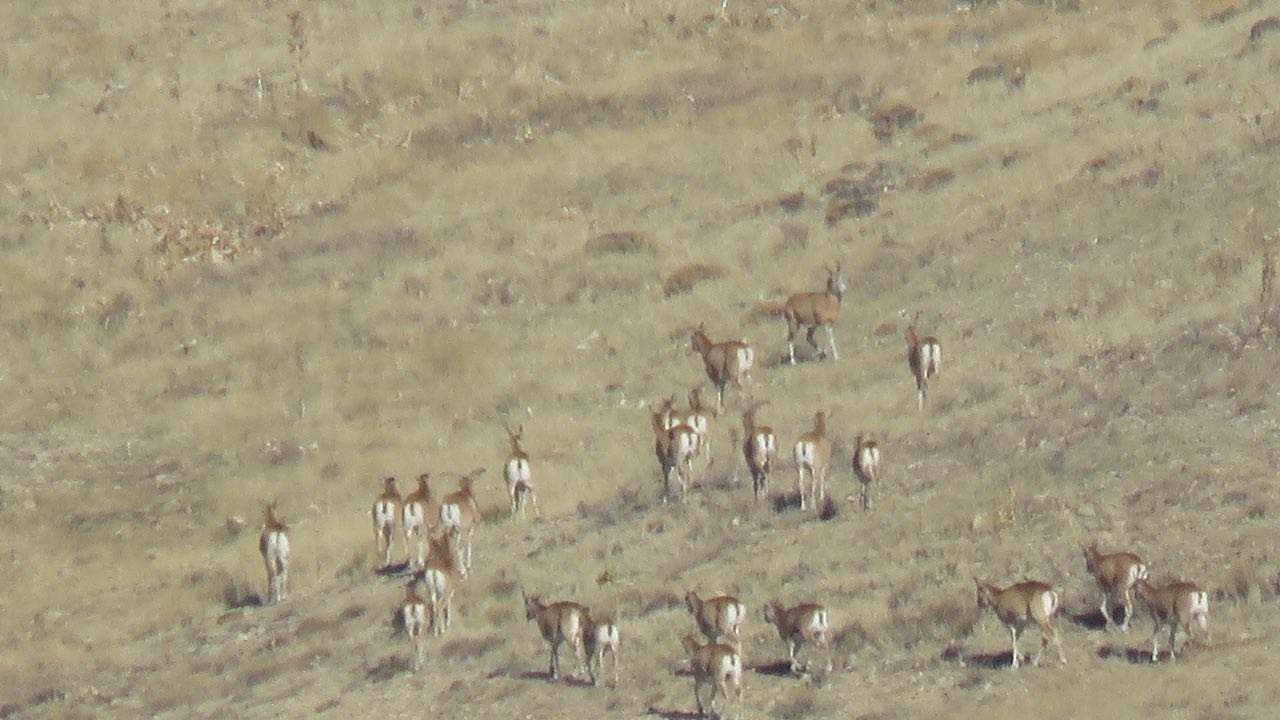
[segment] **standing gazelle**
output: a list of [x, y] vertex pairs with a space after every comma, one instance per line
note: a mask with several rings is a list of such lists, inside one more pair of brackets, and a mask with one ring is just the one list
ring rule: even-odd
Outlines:
[[839, 359], [834, 336], [834, 325], [840, 312], [843, 295], [847, 289], [847, 284], [842, 274], [840, 263], [834, 268], [824, 268], [828, 275], [826, 287], [823, 292], [808, 292], [792, 294], [786, 301], [783, 312], [787, 323], [787, 338], [790, 364], [795, 365], [795, 335], [801, 327], [805, 327], [807, 341], [823, 358], [827, 353], [820, 348], [813, 335], [820, 326], [826, 329], [833, 359]]
[[872, 484], [878, 484], [881, 472], [881, 453], [878, 443], [873, 439], [865, 438], [863, 434], [858, 434], [854, 440], [855, 445], [852, 457], [852, 468], [855, 475], [861, 483], [861, 503], [864, 511], [871, 508], [870, 488]]
[[[395, 522], [399, 513], [402, 500], [401, 495], [396, 486], [396, 477], [386, 477], [384, 481], [384, 490], [376, 499], [373, 504], [371, 512], [377, 548], [384, 553], [383, 567], [390, 565]], [[407, 537], [404, 551], [408, 554]]]
[[909, 324], [905, 332], [907, 346], [909, 367], [916, 381], [918, 398], [918, 410], [923, 411], [927, 393], [929, 380], [939, 373], [941, 361], [941, 346], [939, 340], [932, 336], [921, 338], [917, 336], [914, 322]]
[[671, 478], [674, 473], [679, 484], [679, 498], [682, 502], [687, 495], [691, 478], [694, 458], [697, 453], [699, 440], [696, 431], [672, 413], [674, 400], [665, 400], [663, 408], [652, 413], [652, 425], [655, 435], [655, 454], [661, 467], [663, 486], [662, 500], [665, 504], [671, 494]]
[[814, 507], [820, 510], [826, 496], [826, 474], [832, 451], [832, 445], [827, 435], [826, 421], [828, 414], [824, 411], [818, 411], [814, 418], [814, 428], [800, 436], [794, 448], [794, 456], [798, 471], [797, 486], [800, 497], [800, 505], [802, 510], [808, 507], [805, 479], [807, 473], [809, 480], [809, 494]]
[[[694, 678], [695, 686], [694, 690], [698, 716], [705, 717], [707, 709], [719, 718], [715, 711], [716, 694], [722, 695], [722, 710], [726, 708], [733, 688], [738, 708], [737, 716], [742, 717], [743, 687], [742, 682], [743, 664], [739, 650], [732, 646], [711, 642], [704, 644], [699, 642], [695, 635], [689, 634], [682, 639], [682, 643], [690, 659], [690, 671]], [[707, 684], [712, 686], [705, 708], [702, 699], [702, 687]]]
[[439, 512], [440, 528], [446, 531], [453, 527], [457, 529], [463, 545], [462, 553], [461, 574], [464, 579], [470, 574], [472, 565], [472, 544], [474, 532], [481, 519], [480, 511], [475, 497], [473, 488], [475, 479], [484, 472], [484, 468], [479, 468], [459, 479], [459, 490], [449, 494], [442, 499]]
[[741, 649], [742, 638], [741, 629], [746, 617], [745, 605], [736, 597], [725, 595], [702, 599], [696, 591], [690, 590], [686, 593], [686, 606], [694, 618], [698, 629], [711, 641], [716, 641], [723, 636], [728, 644]]
[[427, 626], [427, 602], [417, 591], [418, 580], [412, 578], [406, 585], [406, 593], [401, 608], [401, 618], [405, 631], [409, 638], [414, 655], [413, 669], [416, 673], [421, 667], [423, 654], [421, 637], [424, 630]]
[[515, 517], [518, 513], [523, 519], [527, 500], [532, 502], [536, 516], [540, 517], [528, 454], [523, 446], [523, 426], [519, 425], [514, 432], [509, 427], [505, 428], [511, 445], [511, 450], [504, 466], [504, 475], [510, 501], [510, 516]]
[[1152, 637], [1152, 662], [1158, 661], [1158, 639], [1161, 631], [1166, 625], [1169, 629], [1169, 652], [1171, 661], [1176, 659], [1175, 643], [1177, 630], [1180, 626], [1188, 640], [1192, 635], [1192, 623], [1198, 625], [1207, 637], [1208, 631], [1209, 599], [1207, 592], [1194, 582], [1182, 581], [1173, 582], [1163, 587], [1152, 586], [1146, 579], [1138, 579], [1134, 586], [1138, 595], [1149, 609], [1154, 622], [1154, 629]]
[[290, 556], [290, 545], [288, 527], [279, 519], [276, 509], [276, 502], [271, 502], [265, 509], [265, 525], [259, 539], [259, 548], [265, 564], [268, 586], [268, 604], [275, 604], [288, 598], [288, 575]]
[[704, 325], [700, 324], [693, 332], [691, 338], [692, 349], [702, 357], [707, 375], [717, 389], [717, 414], [723, 411], [726, 386], [731, 382], [738, 388], [742, 387], [743, 382], [750, 379], [750, 372], [754, 363], [754, 351], [744, 340], [730, 340], [714, 344], [706, 334]]
[[697, 455], [702, 458], [704, 468], [709, 468], [712, 462], [710, 451], [710, 422], [711, 414], [709, 409], [703, 404], [700, 388], [693, 388], [688, 395], [690, 409], [685, 424], [692, 428], [698, 437]]
[[603, 616], [598, 618], [589, 612], [582, 629], [584, 647], [587, 658], [587, 668], [591, 685], [598, 685], [599, 675], [604, 672], [604, 656], [606, 652], [612, 656], [613, 674], [613, 688], [618, 686], [620, 637], [616, 618]]
[[[799, 649], [806, 644], [823, 647], [828, 658], [826, 668], [829, 673], [833, 666], [829, 641], [829, 621], [826, 609], [821, 604], [805, 603], [788, 609], [778, 601], [772, 601], [764, 607], [764, 620], [776, 627], [781, 638], [788, 646], [791, 672], [796, 673], [800, 670], [796, 655]], [[806, 662], [805, 670], [810, 666]]]
[[1128, 632], [1133, 615], [1132, 589], [1137, 582], [1147, 578], [1148, 572], [1140, 557], [1130, 552], [1121, 552], [1104, 555], [1097, 550], [1097, 544], [1093, 543], [1082, 548], [1086, 563], [1086, 570], [1095, 580], [1103, 592], [1103, 597], [1100, 608], [1104, 619], [1106, 630], [1110, 630], [1111, 626], [1116, 624], [1111, 616], [1110, 607], [1117, 603], [1122, 604], [1124, 611], [1124, 621], [1119, 626], [1122, 631]]
[[583, 632], [589, 616], [589, 609], [578, 603], [570, 601], [561, 601], [547, 604], [542, 601], [539, 595], [529, 595], [522, 592], [526, 611], [526, 620], [536, 620], [541, 636], [550, 644], [550, 657], [548, 675], [549, 679], [554, 680], [560, 676], [560, 667], [559, 654], [561, 645], [567, 642], [573, 651], [580, 673], [586, 663]]
[[459, 545], [459, 532], [456, 526], [445, 528], [439, 536], [429, 538], [429, 551], [420, 578], [426, 590], [426, 596], [429, 602], [430, 628], [433, 635], [442, 635], [451, 625], [451, 608], [453, 595], [464, 574], [461, 564], [461, 555]]
[[752, 475], [754, 496], [756, 500], [767, 498], [769, 477], [777, 450], [775, 436], [771, 427], [756, 424], [755, 412], [768, 401], [762, 401], [754, 404], [742, 413], [742, 420], [745, 438], [743, 448], [744, 457]]
[[418, 478], [418, 487], [405, 498], [402, 507], [402, 529], [407, 549], [411, 539], [417, 540], [414, 545], [415, 549], [410, 559], [411, 567], [415, 570], [421, 569], [425, 561], [425, 553], [426, 539], [437, 522], [439, 514], [439, 507], [434, 498], [429, 485], [430, 473], [422, 473]]
[[1001, 589], [975, 578], [977, 590], [977, 604], [979, 609], [990, 608], [1010, 631], [1012, 639], [1012, 668], [1019, 668], [1020, 660], [1017, 644], [1019, 634], [1032, 621], [1040, 627], [1042, 635], [1040, 647], [1032, 659], [1033, 665], [1038, 665], [1043, 650], [1051, 641], [1057, 648], [1061, 664], [1065, 665], [1067, 661], [1056, 628], [1051, 624], [1060, 607], [1060, 596], [1049, 584], [1037, 581], [1023, 581]]

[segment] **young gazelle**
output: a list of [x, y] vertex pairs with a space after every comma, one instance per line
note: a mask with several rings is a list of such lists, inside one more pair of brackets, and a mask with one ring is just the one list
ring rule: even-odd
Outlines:
[[852, 458], [852, 468], [855, 475], [861, 483], [861, 502], [863, 510], [870, 510], [871, 506], [870, 490], [871, 484], [878, 484], [881, 472], [881, 453], [878, 443], [874, 440], [859, 434], [854, 439], [855, 446]]
[[429, 549], [423, 570], [418, 578], [423, 584], [429, 604], [430, 628], [433, 635], [441, 635], [451, 626], [451, 602], [454, 593], [464, 575], [461, 566], [461, 558], [458, 528], [455, 526], [446, 528], [439, 536], [429, 538]]
[[473, 489], [475, 479], [484, 472], [484, 468], [479, 468], [459, 479], [459, 490], [445, 496], [441, 501], [439, 515], [441, 529], [457, 528], [463, 544], [461, 571], [464, 578], [470, 574], [472, 563], [472, 541], [475, 530], [481, 520], [481, 516]]
[[826, 434], [826, 412], [818, 411], [815, 415], [813, 429], [802, 434], [795, 445], [794, 454], [798, 474], [797, 486], [800, 496], [801, 510], [807, 509], [807, 503], [805, 477], [807, 473], [809, 480], [809, 491], [814, 507], [820, 509], [826, 495], [826, 474], [832, 451], [832, 445]]
[[697, 453], [698, 445], [698, 436], [695, 430], [672, 415], [672, 400], [665, 400], [663, 409], [652, 413], [652, 423], [655, 436], [655, 453], [661, 467], [663, 483], [662, 501], [666, 502], [671, 494], [671, 480], [674, 473], [679, 484], [679, 499], [683, 501], [687, 494], [692, 474], [693, 460]]
[[578, 603], [570, 601], [561, 601], [549, 604], [544, 603], [538, 595], [529, 595], [522, 592], [526, 611], [526, 620], [536, 620], [541, 635], [550, 645], [549, 679], [554, 680], [560, 676], [560, 663], [559, 658], [560, 646], [567, 642], [572, 648], [580, 675], [585, 663], [583, 635], [589, 614], [589, 609]]
[[691, 338], [692, 349], [702, 357], [707, 375], [717, 389], [717, 414], [723, 411], [726, 386], [731, 382], [738, 388], [742, 387], [743, 382], [750, 379], [750, 372], [754, 363], [754, 350], [744, 341], [735, 339], [714, 344], [706, 334], [703, 324], [693, 331]]
[[1138, 555], [1128, 552], [1120, 552], [1107, 555], [1101, 554], [1095, 543], [1082, 547], [1086, 563], [1087, 572], [1092, 575], [1103, 592], [1103, 597], [1100, 608], [1105, 621], [1105, 627], [1108, 631], [1115, 623], [1110, 612], [1112, 606], [1117, 603], [1122, 604], [1124, 611], [1124, 622], [1119, 626], [1122, 631], [1128, 632], [1133, 615], [1132, 589], [1137, 582], [1147, 578], [1147, 569]]
[[922, 412], [926, 398], [929, 380], [939, 373], [941, 361], [941, 345], [937, 338], [933, 336], [918, 338], [914, 322], [907, 327], [905, 334], [907, 345], [909, 366], [916, 381], [918, 394], [918, 409]]
[[423, 654], [421, 640], [421, 636], [426, 626], [427, 620], [426, 601], [417, 591], [418, 580], [412, 578], [406, 585], [406, 593], [400, 610], [404, 628], [409, 638], [414, 654], [413, 669], [416, 673], [421, 667]]
[[[690, 671], [694, 678], [695, 686], [694, 690], [698, 716], [705, 717], [708, 709], [718, 718], [723, 714], [715, 714], [715, 702], [717, 694], [723, 696], [722, 709], [726, 709], [732, 687], [736, 696], [737, 714], [741, 718], [743, 699], [743, 686], [742, 681], [743, 665], [739, 651], [733, 646], [711, 642], [702, 645], [694, 635], [690, 634], [682, 638], [682, 643], [690, 658]], [[705, 708], [702, 700], [702, 687], [707, 684], [712, 686]]]
[[741, 629], [746, 616], [745, 605], [735, 597], [726, 595], [703, 599], [691, 589], [686, 595], [686, 606], [694, 618], [699, 630], [713, 643], [723, 636], [730, 645], [741, 649]]
[[690, 391], [688, 398], [690, 408], [689, 413], [685, 420], [685, 424], [692, 428], [698, 437], [697, 455], [703, 458], [704, 466], [709, 468], [712, 462], [710, 452], [710, 424], [711, 414], [710, 409], [705, 407], [701, 397], [700, 388], [695, 388]]
[[1152, 586], [1146, 579], [1138, 579], [1134, 586], [1138, 595], [1148, 607], [1154, 622], [1154, 629], [1152, 637], [1152, 662], [1158, 661], [1158, 639], [1161, 630], [1167, 626], [1169, 630], [1169, 652], [1171, 661], [1176, 659], [1175, 644], [1177, 630], [1180, 626], [1189, 640], [1192, 635], [1192, 624], [1196, 624], [1208, 636], [1209, 595], [1194, 582], [1181, 581], [1173, 582], [1163, 587]]
[[756, 424], [755, 412], [768, 401], [762, 401], [754, 404], [741, 414], [745, 438], [743, 448], [744, 457], [752, 475], [754, 496], [756, 500], [767, 498], [769, 477], [777, 450], [775, 436], [771, 427]]
[[405, 498], [402, 507], [402, 528], [406, 547], [408, 549], [411, 539], [415, 541], [414, 546], [415, 550], [411, 558], [412, 568], [420, 571], [425, 561], [426, 539], [437, 522], [439, 515], [439, 505], [435, 500], [429, 485], [430, 473], [422, 473], [418, 478], [418, 487]]
[[288, 528], [277, 516], [276, 505], [273, 501], [265, 510], [265, 525], [259, 539], [259, 548], [265, 564], [268, 584], [268, 604], [275, 604], [288, 598], [288, 575], [290, 556], [290, 544]]
[[607, 651], [612, 656], [613, 674], [613, 687], [618, 686], [619, 668], [619, 654], [620, 639], [618, 627], [615, 619], [611, 617], [595, 617], [589, 613], [582, 627], [583, 642], [587, 660], [587, 669], [592, 686], [598, 684], [598, 675], [604, 671], [604, 655]]
[[[396, 477], [386, 477], [384, 481], [384, 490], [376, 499], [373, 504], [371, 512], [377, 548], [384, 553], [383, 566], [390, 565], [395, 522], [400, 510], [402, 500], [401, 495], [396, 486]], [[405, 551], [408, 555], [407, 537]]]
[[[781, 603], [774, 601], [764, 607], [764, 620], [776, 627], [781, 638], [788, 646], [791, 670], [794, 674], [800, 671], [796, 657], [798, 651], [803, 645], [807, 644], [823, 647], [828, 655], [826, 668], [829, 673], [833, 666], [829, 641], [829, 625], [827, 610], [820, 604], [807, 603], [786, 609]], [[808, 670], [809, 663], [804, 668]]]
[[523, 518], [525, 514], [526, 499], [532, 502], [536, 516], [541, 517], [531, 473], [529, 458], [523, 444], [523, 426], [521, 425], [513, 432], [508, 426], [506, 429], [511, 446], [511, 450], [504, 466], [504, 475], [510, 500], [510, 514], [513, 518], [518, 514]]
[[819, 347], [813, 335], [819, 326], [825, 327], [834, 361], [839, 358], [834, 337], [834, 325], [840, 312], [843, 295], [848, 288], [838, 262], [834, 269], [825, 268], [828, 275], [826, 289], [822, 292], [809, 292], [792, 294], [787, 300], [784, 309], [784, 316], [787, 322], [787, 338], [790, 364], [795, 365], [795, 335], [801, 327], [805, 327], [807, 341], [824, 358], [827, 353]]
[[975, 577], [978, 609], [991, 608], [1003, 624], [1010, 630], [1012, 639], [1012, 668], [1020, 667], [1020, 659], [1017, 646], [1018, 636], [1025, 627], [1032, 622], [1039, 626], [1042, 634], [1041, 645], [1032, 660], [1033, 665], [1038, 665], [1043, 650], [1051, 642], [1055, 643], [1062, 665], [1067, 663], [1057, 631], [1052, 622], [1060, 607], [1059, 595], [1049, 584], [1036, 581], [1023, 581], [1002, 589], [986, 584]]

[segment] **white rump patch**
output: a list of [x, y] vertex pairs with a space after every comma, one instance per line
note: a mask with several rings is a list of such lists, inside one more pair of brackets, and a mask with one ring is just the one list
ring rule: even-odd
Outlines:
[[1209, 597], [1207, 592], [1203, 591], [1198, 591], [1190, 593], [1189, 600], [1190, 608], [1190, 612], [1193, 616], [1202, 615], [1207, 615], [1209, 611]]
[[828, 617], [825, 609], [816, 612], [812, 615], [810, 625], [811, 630], [818, 632], [825, 632], [828, 628]]
[[518, 483], [529, 484], [531, 479], [531, 471], [530, 466], [527, 460], [523, 458], [512, 458], [508, 463], [506, 469], [506, 478], [508, 483], [513, 485]]
[[1052, 617], [1058, 608], [1059, 602], [1059, 597], [1057, 592], [1053, 591], [1044, 591], [1041, 596], [1042, 609], [1046, 617]]
[[1139, 563], [1130, 566], [1126, 582], [1127, 587], [1135, 584], [1138, 580], [1147, 578], [1147, 569], [1145, 565]]
[[796, 444], [794, 453], [797, 464], [808, 467], [812, 467], [815, 463], [816, 449], [814, 443], [803, 441]]
[[461, 522], [461, 511], [459, 506], [455, 504], [446, 504], [441, 506], [440, 511], [440, 523], [446, 527], [460, 526]]
[[406, 529], [414, 529], [422, 526], [425, 520], [423, 507], [419, 503], [415, 502], [404, 505], [403, 511], [403, 523]]
[[737, 355], [739, 374], [746, 374], [753, 367], [754, 361], [754, 351], [749, 347], [739, 348]]

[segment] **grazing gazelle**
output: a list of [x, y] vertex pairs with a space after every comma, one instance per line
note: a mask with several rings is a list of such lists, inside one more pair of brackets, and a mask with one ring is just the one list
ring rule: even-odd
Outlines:
[[743, 448], [744, 457], [752, 475], [754, 496], [756, 500], [767, 498], [769, 477], [777, 450], [775, 436], [771, 427], [756, 424], [755, 412], [768, 401], [762, 401], [754, 404], [742, 413], [742, 420], [745, 438]]
[[532, 502], [536, 515], [540, 517], [528, 454], [523, 446], [523, 426], [519, 425], [514, 432], [509, 427], [505, 427], [511, 446], [511, 450], [504, 467], [504, 475], [510, 500], [510, 514], [513, 518], [518, 514], [523, 518], [526, 513], [525, 508], [527, 500]]
[[905, 336], [907, 344], [909, 367], [916, 381], [918, 397], [918, 410], [923, 411], [927, 393], [929, 380], [939, 373], [941, 361], [941, 346], [939, 340], [932, 336], [921, 338], [917, 336], [914, 322], [909, 324], [905, 332]]
[[613, 687], [617, 687], [619, 674], [619, 658], [620, 636], [616, 620], [610, 616], [597, 618], [590, 612], [582, 627], [584, 649], [587, 657], [587, 669], [592, 685], [598, 685], [598, 675], [604, 671], [604, 655], [607, 651], [612, 656], [613, 674]]
[[452, 597], [464, 574], [461, 569], [458, 528], [454, 526], [444, 529], [440, 536], [429, 538], [429, 550], [422, 573], [418, 576], [424, 585], [426, 596], [429, 601], [430, 621], [430, 628], [433, 635], [441, 635], [451, 626], [451, 609]]
[[861, 483], [861, 502], [863, 510], [870, 510], [871, 506], [870, 489], [871, 485], [879, 482], [881, 471], [881, 453], [878, 443], [874, 440], [866, 437], [862, 434], [858, 434], [854, 440], [855, 445], [852, 457], [852, 468], [855, 475]]
[[288, 528], [277, 516], [276, 503], [272, 501], [265, 509], [265, 525], [259, 539], [259, 548], [265, 564], [268, 584], [267, 604], [275, 604], [288, 598], [288, 574], [290, 558], [290, 544]]
[[464, 578], [470, 574], [472, 563], [472, 541], [475, 530], [481, 519], [480, 513], [473, 489], [475, 479], [484, 472], [484, 468], [479, 468], [459, 479], [459, 490], [445, 496], [441, 501], [439, 513], [440, 527], [444, 530], [451, 528], [457, 528], [463, 544], [461, 571]]
[[417, 591], [418, 580], [412, 578], [406, 585], [406, 593], [401, 608], [401, 616], [404, 628], [408, 636], [414, 653], [413, 669], [416, 673], [421, 667], [423, 654], [421, 640], [422, 633], [427, 626], [427, 620], [426, 601]]
[[797, 467], [797, 488], [799, 492], [801, 509], [806, 509], [807, 503], [805, 478], [807, 473], [809, 480], [808, 486], [814, 507], [820, 510], [826, 496], [826, 474], [832, 451], [832, 445], [827, 435], [826, 419], [828, 414], [824, 411], [817, 411], [814, 418], [814, 428], [800, 435], [794, 449], [794, 456]]
[[734, 647], [741, 648], [741, 628], [746, 616], [745, 605], [735, 597], [726, 595], [703, 599], [691, 589], [686, 595], [686, 606], [695, 619], [698, 629], [713, 643], [723, 636]]
[[[791, 672], [795, 673], [800, 672], [796, 656], [799, 649], [806, 644], [823, 647], [827, 655], [827, 671], [830, 672], [833, 666], [829, 642], [829, 624], [827, 610], [821, 604], [807, 603], [788, 608], [775, 600], [764, 607], [764, 620], [776, 627], [781, 638], [788, 646]], [[810, 666], [806, 662], [805, 670]]]
[[795, 365], [795, 337], [800, 327], [805, 327], [807, 341], [822, 357], [826, 357], [826, 351], [821, 349], [813, 336], [820, 325], [826, 329], [833, 359], [839, 359], [834, 336], [834, 325], [840, 312], [843, 295], [847, 289], [847, 285], [838, 262], [835, 268], [824, 268], [828, 275], [826, 287], [823, 292], [808, 292], [792, 294], [786, 301], [784, 308], [784, 316], [787, 322], [787, 338], [790, 364]]
[[[376, 498], [371, 511], [377, 548], [384, 553], [383, 566], [390, 565], [395, 522], [400, 510], [402, 500], [401, 495], [396, 485], [396, 477], [386, 477], [384, 481], [384, 491]], [[405, 551], [408, 555], [407, 537]]]
[[583, 641], [583, 633], [589, 614], [589, 609], [578, 603], [570, 601], [563, 601], [547, 604], [542, 601], [539, 595], [529, 595], [522, 592], [526, 611], [526, 620], [536, 620], [541, 635], [550, 645], [549, 679], [554, 680], [560, 676], [559, 652], [562, 644], [569, 643], [576, 659], [580, 674], [585, 664], [585, 655]]
[[1097, 544], [1093, 543], [1082, 548], [1086, 563], [1086, 570], [1095, 580], [1103, 592], [1103, 597], [1100, 608], [1105, 622], [1104, 628], [1108, 630], [1115, 624], [1109, 608], [1117, 603], [1123, 604], [1124, 612], [1124, 621], [1119, 626], [1122, 631], [1128, 632], [1133, 613], [1132, 590], [1136, 583], [1147, 578], [1148, 572], [1140, 557], [1130, 552], [1121, 552], [1104, 555], [1097, 550]]
[[1043, 650], [1052, 641], [1057, 648], [1061, 665], [1067, 663], [1057, 631], [1052, 622], [1060, 607], [1059, 595], [1049, 584], [1037, 581], [1023, 581], [1001, 589], [975, 578], [977, 590], [977, 604], [979, 609], [990, 608], [1010, 631], [1012, 639], [1012, 668], [1019, 668], [1020, 660], [1017, 644], [1019, 634], [1029, 624], [1033, 622], [1039, 626], [1042, 635], [1040, 647], [1032, 659], [1033, 665], [1038, 665]]
[[[682, 638], [682, 643], [690, 658], [690, 671], [694, 678], [695, 685], [694, 690], [698, 716], [705, 717], [708, 709], [718, 718], [723, 714], [715, 714], [715, 702], [717, 694], [723, 696], [722, 709], [726, 709], [731, 696], [729, 688], [733, 688], [738, 708], [737, 717], [742, 715], [743, 693], [742, 677], [743, 665], [739, 650], [733, 646], [711, 642], [702, 645], [694, 635], [690, 634]], [[705, 708], [702, 699], [702, 687], [707, 684], [712, 686]]]
[[731, 382], [738, 388], [742, 387], [743, 382], [750, 379], [750, 372], [754, 363], [754, 351], [744, 340], [730, 340], [714, 344], [706, 334], [704, 325], [700, 324], [693, 332], [691, 338], [692, 349], [702, 357], [707, 375], [717, 389], [717, 415], [723, 411], [726, 386]]
[[420, 570], [424, 565], [426, 540], [437, 521], [439, 514], [439, 507], [434, 498], [429, 486], [430, 473], [423, 473], [417, 478], [418, 487], [405, 498], [402, 507], [402, 528], [407, 549], [411, 539], [415, 540], [415, 551], [410, 559], [413, 570]]
[[662, 501], [666, 503], [671, 493], [671, 478], [674, 473], [679, 484], [679, 499], [683, 501], [687, 494], [692, 474], [693, 460], [697, 453], [698, 445], [698, 436], [695, 430], [681, 421], [673, 413], [673, 400], [664, 400], [664, 408], [652, 413], [652, 424], [655, 435], [655, 453], [661, 467], [663, 483]]
[[700, 388], [693, 388], [688, 395], [690, 410], [685, 422], [698, 435], [698, 442], [697, 455], [703, 458], [704, 467], [709, 468], [712, 462], [710, 451], [710, 424], [711, 412], [703, 405]]
[[1152, 637], [1152, 662], [1158, 661], [1158, 639], [1161, 630], [1167, 626], [1169, 630], [1169, 653], [1171, 661], [1176, 659], [1175, 644], [1177, 630], [1180, 626], [1189, 640], [1192, 636], [1192, 624], [1196, 624], [1208, 636], [1209, 597], [1207, 592], [1194, 582], [1182, 581], [1173, 582], [1163, 587], [1152, 586], [1146, 579], [1138, 579], [1134, 586], [1138, 595], [1148, 607], [1154, 622], [1154, 629]]

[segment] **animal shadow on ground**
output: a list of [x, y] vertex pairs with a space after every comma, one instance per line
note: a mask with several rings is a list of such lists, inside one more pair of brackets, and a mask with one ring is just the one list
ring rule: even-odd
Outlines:
[[1118, 658], [1123, 659], [1132, 664], [1151, 664], [1150, 653], [1141, 649], [1107, 644], [1102, 646], [1097, 649], [1096, 654], [1099, 658], [1104, 659]]
[[703, 717], [695, 711], [671, 710], [663, 710], [650, 706], [646, 712], [646, 716], [653, 716], [661, 718], [665, 720], [697, 720]]
[[[1012, 661], [1012, 651], [1008, 651], [993, 653], [965, 653], [959, 647], [951, 646], [942, 653], [941, 659], [948, 662], [955, 662], [967, 667], [974, 667], [988, 669], [998, 669], [1011, 667]], [[1024, 654], [1024, 661], [1030, 658]]]
[[546, 671], [525, 671], [517, 674], [515, 677], [522, 680], [537, 680], [545, 682], [562, 682], [570, 686], [587, 687], [591, 687], [591, 683], [588, 679], [574, 676], [562, 676], [554, 680], [550, 677], [550, 673]]
[[800, 507], [800, 497], [798, 492], [789, 492], [772, 496], [770, 499], [775, 513], [780, 514], [792, 510], [798, 510]]
[[[1070, 621], [1074, 624], [1085, 629], [1092, 630], [1106, 630], [1106, 620], [1100, 609], [1095, 609], [1090, 611], [1080, 613], [1076, 613], [1069, 615]], [[1121, 623], [1125, 622], [1125, 614], [1122, 606], [1112, 610], [1112, 617], [1117, 623]]]
[[779, 660], [776, 661], [751, 665], [749, 669], [753, 672], [764, 675], [776, 677], [798, 677], [791, 669], [790, 660]]
[[412, 672], [412, 664], [409, 658], [403, 655], [388, 655], [383, 658], [366, 672], [366, 679], [373, 682], [382, 682], [404, 673]]
[[402, 575], [408, 572], [410, 564], [408, 560], [402, 562], [389, 564], [375, 569], [375, 574], [385, 577], [392, 577]]

